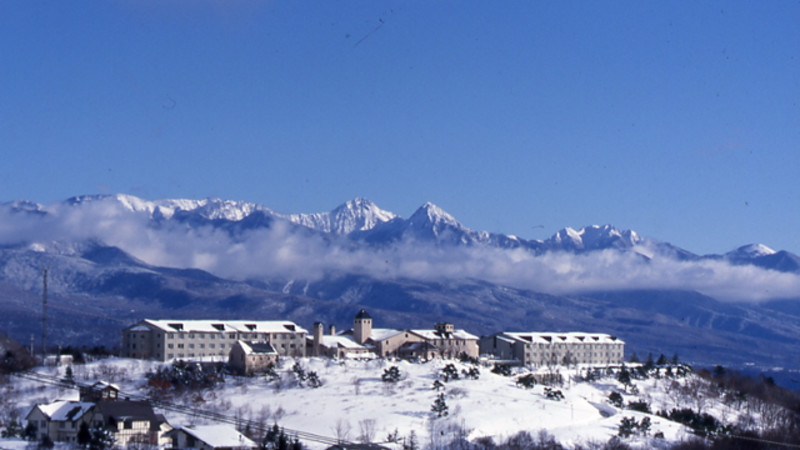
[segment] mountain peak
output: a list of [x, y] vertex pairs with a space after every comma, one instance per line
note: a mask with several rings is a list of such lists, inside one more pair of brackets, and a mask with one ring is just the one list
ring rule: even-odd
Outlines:
[[461, 228], [461, 224], [451, 215], [436, 205], [430, 202], [427, 202], [415, 211], [415, 212], [409, 219], [410, 223], [422, 224], [420, 223], [443, 224]]
[[331, 212], [310, 214], [295, 214], [288, 216], [290, 221], [320, 231], [338, 234], [348, 234], [355, 231], [363, 231], [373, 229], [377, 224], [388, 222], [397, 217], [394, 213], [380, 209], [375, 203], [361, 197], [357, 197], [336, 207]]
[[594, 250], [608, 248], [630, 248], [642, 241], [638, 234], [632, 230], [620, 230], [611, 225], [608, 224], [604, 225], [592, 225], [583, 227], [577, 230], [569, 227], [563, 228], [545, 242], [550, 246], [557, 249], [572, 250]]
[[765, 245], [759, 243], [757, 244], [750, 244], [739, 247], [732, 251], [727, 253], [726, 256], [731, 257], [738, 257], [751, 258], [771, 255], [777, 253], [776, 251]]

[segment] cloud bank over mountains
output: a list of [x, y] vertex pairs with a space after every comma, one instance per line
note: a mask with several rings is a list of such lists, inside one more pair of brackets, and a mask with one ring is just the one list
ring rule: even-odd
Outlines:
[[[115, 246], [150, 265], [181, 268], [198, 268], [227, 279], [292, 280], [309, 282], [350, 274], [366, 275], [378, 279], [412, 279], [430, 281], [472, 279], [552, 294], [634, 289], [671, 289], [694, 290], [721, 300], [748, 301], [800, 297], [800, 271], [770, 269], [720, 255], [700, 257], [658, 241], [640, 238], [637, 234], [607, 226], [577, 230], [565, 229], [546, 241], [526, 241], [519, 238], [469, 230], [436, 206], [427, 204], [407, 220], [380, 209], [367, 200], [355, 199], [326, 214], [282, 216], [260, 205], [216, 200], [166, 200], [150, 202], [127, 195], [76, 198], [45, 206], [27, 202], [0, 204], [0, 246], [24, 246], [38, 251], [65, 252], [77, 251], [75, 245], [89, 241]], [[761, 246], [754, 258], [775, 252]]]

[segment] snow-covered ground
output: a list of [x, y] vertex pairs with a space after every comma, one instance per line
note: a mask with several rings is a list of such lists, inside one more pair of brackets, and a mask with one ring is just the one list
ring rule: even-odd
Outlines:
[[[516, 385], [515, 378], [492, 373], [489, 368], [481, 367], [479, 379], [460, 378], [446, 382], [439, 392], [432, 387], [445, 365], [452, 364], [461, 372], [475, 366], [458, 362], [437, 360], [425, 363], [380, 360], [359, 361], [353, 360], [336, 361], [321, 358], [283, 359], [277, 370], [280, 379], [227, 377], [226, 382], [213, 389], [167, 398], [171, 401], [199, 409], [210, 410], [238, 418], [259, 421], [267, 425], [275, 423], [287, 428], [356, 442], [366, 433], [372, 441], [381, 442], [396, 431], [399, 438], [409, 438], [412, 430], [419, 445], [441, 444], [461, 435], [471, 440], [489, 436], [497, 443], [521, 431], [528, 431], [534, 436], [544, 429], [565, 446], [605, 442], [616, 435], [622, 417], [650, 418], [652, 424], [649, 436], [634, 436], [625, 440], [630, 445], [643, 448], [662, 447], [690, 436], [689, 429], [659, 416], [615, 408], [608, 403], [610, 392], [620, 392], [627, 402], [646, 401], [653, 412], [679, 407], [700, 408], [727, 423], [735, 423], [740, 412], [721, 403], [709, 400], [695, 404], [681, 387], [701, 380], [693, 375], [678, 380], [671, 378], [636, 380], [626, 389], [612, 376], [590, 382], [566, 381], [559, 388], [564, 394], [564, 400], [550, 400], [545, 395], [545, 386], [538, 385], [528, 390]], [[146, 395], [149, 391], [145, 375], [162, 364], [153, 362], [115, 358], [72, 367], [77, 383], [92, 383], [101, 379], [115, 383], [128, 395]], [[59, 399], [77, 399], [77, 391], [13, 377], [3, 393], [7, 402], [22, 418], [32, 405]], [[291, 367], [298, 361], [306, 372], [315, 371], [323, 383], [318, 389], [300, 385]], [[210, 423], [195, 416], [163, 411], [172, 426]], [[441, 391], [449, 409], [446, 417], [437, 417], [430, 408]], [[401, 375], [396, 384], [382, 381], [381, 376], [390, 366], [398, 366]], [[65, 368], [38, 368], [39, 373], [64, 377]], [[306, 442], [310, 448], [325, 448], [320, 444]], [[576, 369], [562, 372], [566, 376], [576, 374]], [[652, 437], [660, 431], [664, 439]]]

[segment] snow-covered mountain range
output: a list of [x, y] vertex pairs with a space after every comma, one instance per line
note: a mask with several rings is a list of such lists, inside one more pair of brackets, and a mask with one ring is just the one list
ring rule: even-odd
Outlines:
[[406, 219], [361, 198], [351, 200], [326, 213], [282, 215], [262, 205], [216, 199], [150, 201], [127, 195], [75, 197], [49, 206], [22, 200], [0, 204], [0, 296], [4, 312], [0, 325], [25, 339], [40, 323], [41, 270], [47, 268], [51, 308], [60, 312], [51, 322], [74, 340], [99, 339], [106, 333], [115, 335], [121, 324], [144, 317], [228, 317], [289, 318], [309, 325], [317, 319], [346, 326], [354, 308], [369, 307], [388, 326], [425, 326], [442, 319], [456, 321], [480, 334], [501, 330], [579, 329], [612, 332], [626, 337], [634, 349], [668, 353], [677, 351], [702, 361], [719, 354], [733, 363], [782, 364], [800, 369], [800, 356], [791, 361], [779, 355], [800, 341], [800, 257], [753, 243], [721, 255], [702, 255], [610, 225], [564, 228], [546, 240], [527, 240], [520, 237], [470, 229], [435, 204], [425, 203]]

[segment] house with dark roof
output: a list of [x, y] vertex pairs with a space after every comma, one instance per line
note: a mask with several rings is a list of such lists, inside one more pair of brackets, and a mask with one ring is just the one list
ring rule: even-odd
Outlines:
[[120, 390], [118, 386], [104, 381], [99, 381], [90, 386], [80, 386], [79, 390], [80, 394], [80, 401], [91, 402], [116, 400]]
[[95, 404], [92, 419], [92, 427], [103, 427], [110, 432], [114, 439], [116, 445], [124, 447], [133, 444], [160, 445], [160, 436], [171, 429], [164, 416], [155, 414], [150, 404], [144, 401], [133, 401], [124, 400], [120, 401], [101, 401]]

